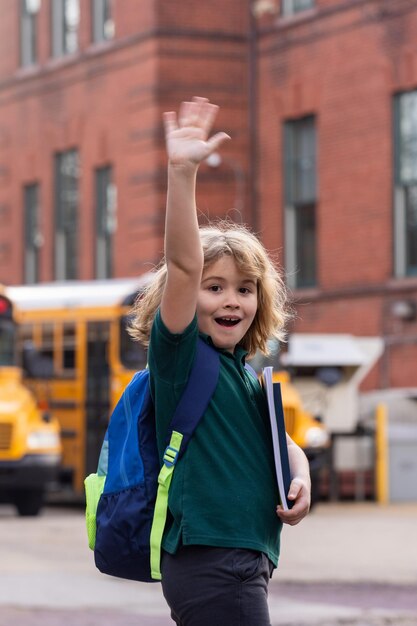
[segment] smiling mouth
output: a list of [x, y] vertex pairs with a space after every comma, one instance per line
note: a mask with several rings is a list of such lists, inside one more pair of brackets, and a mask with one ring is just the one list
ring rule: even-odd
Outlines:
[[221, 318], [215, 318], [216, 323], [222, 326], [227, 327], [233, 327], [237, 325], [241, 320], [238, 318], [223, 317]]

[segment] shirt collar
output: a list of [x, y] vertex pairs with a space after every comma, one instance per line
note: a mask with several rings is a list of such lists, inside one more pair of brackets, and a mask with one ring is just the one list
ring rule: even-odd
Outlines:
[[242, 347], [243, 346], [237, 345], [233, 354], [228, 351], [224, 349], [217, 348], [214, 344], [210, 335], [199, 331], [199, 336], [209, 345], [216, 349], [220, 353], [224, 355], [234, 359], [235, 361], [240, 363], [245, 364], [245, 360], [248, 353], [249, 352]]

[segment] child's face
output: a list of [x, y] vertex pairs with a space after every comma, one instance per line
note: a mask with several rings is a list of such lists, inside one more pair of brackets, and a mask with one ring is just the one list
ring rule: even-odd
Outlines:
[[241, 273], [232, 257], [225, 255], [204, 270], [200, 287], [197, 304], [197, 315], [199, 330], [209, 335], [215, 346], [233, 353], [236, 346], [244, 336], [253, 322], [257, 309], [257, 287], [256, 280]]

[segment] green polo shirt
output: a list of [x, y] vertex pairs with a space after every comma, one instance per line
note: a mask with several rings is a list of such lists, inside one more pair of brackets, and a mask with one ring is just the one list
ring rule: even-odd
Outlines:
[[[174, 554], [180, 545], [199, 545], [253, 549], [264, 552], [276, 567], [278, 562], [280, 541], [281, 523], [275, 511], [279, 498], [275, 474], [272, 443], [266, 401], [258, 382], [244, 367], [246, 353], [239, 345], [233, 354], [219, 349], [221, 365], [218, 384], [209, 405], [190, 442], [187, 451], [177, 463], [169, 493], [169, 514], [162, 546], [167, 551]], [[182, 334], [171, 334], [164, 325], [158, 311], [152, 328], [149, 352], [149, 363], [151, 392], [155, 402], [157, 437], [161, 463], [169, 424], [190, 372], [194, 357], [199, 333], [196, 318]], [[204, 341], [212, 345], [210, 337], [200, 334]]]

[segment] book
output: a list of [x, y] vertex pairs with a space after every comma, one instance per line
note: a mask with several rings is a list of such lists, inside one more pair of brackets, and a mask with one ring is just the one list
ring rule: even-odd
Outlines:
[[275, 466], [279, 495], [283, 509], [288, 510], [293, 507], [293, 502], [287, 499], [291, 481], [287, 443], [283, 408], [280, 383], [273, 383], [273, 367], [265, 367], [262, 371], [262, 376], [261, 380], [266, 394], [268, 405], [274, 453]]

